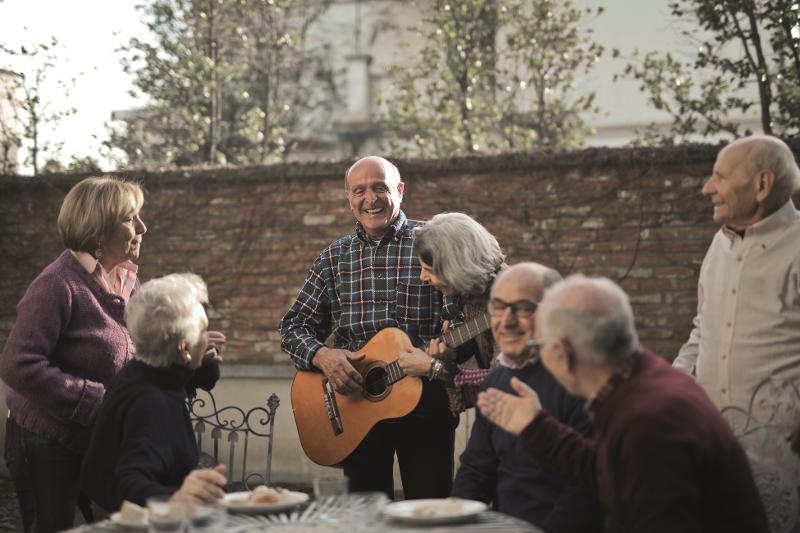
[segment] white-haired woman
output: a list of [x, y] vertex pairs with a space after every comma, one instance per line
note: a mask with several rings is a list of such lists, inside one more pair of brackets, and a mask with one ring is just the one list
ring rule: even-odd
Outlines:
[[199, 276], [192, 274], [172, 274], [146, 282], [132, 298], [126, 310], [126, 322], [136, 348], [134, 360], [128, 363], [110, 383], [95, 425], [87, 454], [91, 459], [84, 462], [81, 478], [82, 488], [99, 506], [110, 512], [118, 509], [125, 500], [143, 505], [150, 496], [167, 495], [192, 501], [214, 501], [224, 494], [222, 488], [226, 482], [223, 465], [210, 469], [197, 469], [199, 454], [185, 403], [187, 397], [198, 387], [209, 391], [219, 378], [219, 364], [208, 351], [207, 317], [204, 308], [207, 298], [206, 285]]
[[[445, 308], [453, 326], [486, 313], [490, 289], [496, 275], [505, 265], [505, 257], [497, 240], [482, 225], [466, 214], [456, 212], [437, 214], [423, 226], [414, 230], [414, 249], [422, 268], [421, 279], [455, 301], [455, 305]], [[454, 353], [439, 339], [433, 340], [426, 351], [416, 349], [400, 356], [400, 366], [408, 375], [421, 376], [445, 381], [451, 410], [455, 415], [474, 404], [479, 384], [488, 374], [493, 355], [493, 340], [491, 331], [485, 331]], [[475, 359], [478, 368], [465, 368], [457, 365], [471, 358]]]

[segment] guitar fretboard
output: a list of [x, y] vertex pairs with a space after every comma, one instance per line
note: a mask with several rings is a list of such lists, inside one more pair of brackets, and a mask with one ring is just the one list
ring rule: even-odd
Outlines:
[[387, 387], [398, 381], [406, 376], [405, 372], [400, 368], [398, 359], [391, 363], [387, 364], [384, 368], [386, 375], [384, 379], [385, 384]]
[[480, 334], [490, 329], [491, 325], [489, 314], [485, 312], [463, 323], [450, 329], [446, 332], [442, 334], [442, 339], [447, 346], [454, 349]]

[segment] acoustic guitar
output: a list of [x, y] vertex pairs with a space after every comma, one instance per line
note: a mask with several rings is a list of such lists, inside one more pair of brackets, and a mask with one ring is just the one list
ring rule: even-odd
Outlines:
[[[419, 402], [422, 391], [422, 383], [419, 377], [406, 377], [397, 360], [398, 353], [411, 350], [412, 344], [406, 333], [397, 328], [385, 328], [374, 336], [356, 355], [366, 357], [353, 365], [363, 378], [363, 389], [361, 394], [342, 395], [336, 392], [323, 373], [316, 371], [297, 371], [291, 387], [291, 404], [301, 444], [307, 456], [316, 463], [325, 466], [335, 465], [343, 461], [360, 443], [377, 423], [383, 420], [403, 417], [411, 412]], [[441, 339], [451, 348], [456, 348], [491, 327], [488, 314], [484, 313], [443, 333]]]

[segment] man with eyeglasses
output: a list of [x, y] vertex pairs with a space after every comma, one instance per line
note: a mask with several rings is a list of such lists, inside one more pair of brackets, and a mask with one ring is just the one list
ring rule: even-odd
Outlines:
[[[494, 509], [528, 521], [548, 532], [585, 532], [600, 531], [601, 518], [598, 505], [588, 489], [566, 481], [550, 466], [530, 455], [515, 436], [496, 427], [476, 411], [475, 423], [454, 482], [452, 496], [494, 503]], [[521, 263], [501, 271], [492, 287], [488, 309], [491, 316], [492, 332], [501, 352], [498, 356], [498, 364], [484, 381], [483, 386], [511, 392], [510, 380], [515, 377], [537, 390], [547, 408], [558, 419], [582, 434], [589, 434], [591, 426], [580, 400], [568, 394], [546, 370], [538, 359], [538, 352], [531, 344], [535, 332], [534, 316], [545, 289], [560, 280], [561, 276], [554, 270], [536, 263]]]

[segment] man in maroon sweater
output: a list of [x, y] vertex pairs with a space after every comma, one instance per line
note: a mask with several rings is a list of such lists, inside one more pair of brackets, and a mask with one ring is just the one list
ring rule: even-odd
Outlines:
[[573, 276], [551, 287], [541, 302], [536, 316], [541, 360], [550, 373], [572, 394], [589, 399], [586, 408], [594, 416], [595, 442], [584, 437], [544, 412], [535, 391], [517, 379], [510, 383], [519, 396], [491, 389], [480, 395], [478, 405], [483, 415], [506, 431], [519, 435], [527, 449], [545, 463], [556, 465], [565, 477], [580, 479], [594, 488], [604, 512], [606, 532], [736, 532], [749, 533], [768, 532], [767, 520], [744, 453], [722, 416], [692, 378], [671, 367], [667, 362], [639, 347], [630, 304], [624, 292], [608, 279]]

